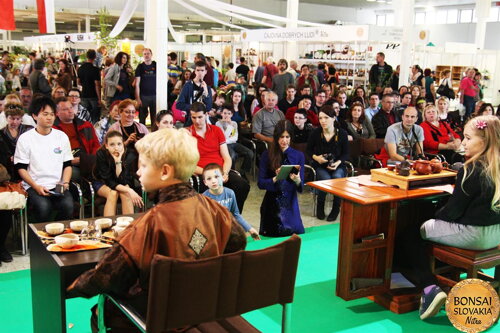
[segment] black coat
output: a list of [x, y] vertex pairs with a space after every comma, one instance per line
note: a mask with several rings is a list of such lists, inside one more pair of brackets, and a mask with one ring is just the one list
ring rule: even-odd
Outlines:
[[[376, 135], [376, 138], [385, 138], [387, 130], [387, 128], [391, 125], [388, 119], [383, 110], [380, 110], [374, 117], [373, 115], [372, 122], [373, 128]], [[393, 111], [390, 112], [394, 114], [395, 122], [397, 122], [401, 121], [400, 117]]]
[[113, 190], [119, 185], [128, 185], [135, 190], [134, 183], [135, 173], [137, 170], [137, 157], [134, 151], [127, 149], [122, 157], [122, 171], [119, 177], [116, 176], [116, 165], [114, 159], [108, 151], [104, 149], [99, 149], [96, 154], [96, 163], [93, 172], [94, 179], [102, 182]]
[[317, 162], [312, 159], [312, 155], [321, 155], [327, 153], [333, 153], [335, 161], [340, 160], [343, 162], [349, 159], [349, 149], [348, 136], [346, 131], [341, 128], [336, 128], [337, 132], [329, 142], [325, 140], [322, 134], [322, 128], [317, 128], [310, 134], [306, 150], [308, 157], [310, 157], [314, 168], [320, 166]]

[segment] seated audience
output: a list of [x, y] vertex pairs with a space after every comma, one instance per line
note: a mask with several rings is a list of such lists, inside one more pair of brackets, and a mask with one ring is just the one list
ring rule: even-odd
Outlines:
[[[159, 191], [159, 203], [127, 227], [113, 247], [109, 249], [99, 263], [76, 279], [67, 290], [70, 296], [81, 296], [89, 298], [102, 293], [111, 293], [126, 300], [141, 316], [146, 316], [147, 301], [151, 263], [155, 254], [190, 260], [194, 260], [211, 257], [244, 249], [246, 244], [244, 232], [227, 209], [209, 198], [195, 192], [188, 182], [196, 167], [199, 157], [196, 147], [196, 140], [186, 131], [163, 129], [150, 134], [136, 144], [140, 157], [140, 161], [138, 174], [143, 189], [148, 192]], [[105, 304], [105, 320], [108, 327], [117, 332], [129, 332], [134, 327], [126, 317], [111, 304]], [[93, 330], [98, 325], [94, 310], [91, 320]], [[193, 243], [200, 244], [200, 239], [204, 246], [192, 246]]]
[[312, 131], [314, 130], [313, 126], [307, 121], [307, 112], [305, 108], [300, 108], [295, 112], [294, 117], [294, 122], [292, 138], [291, 137], [292, 144], [306, 144]]
[[95, 160], [95, 155], [100, 146], [93, 126], [90, 122], [79, 119], [75, 117], [74, 109], [71, 106], [71, 102], [65, 97], [56, 98], [56, 118], [53, 127], [63, 132], [68, 136], [74, 158], [71, 163], [73, 168], [72, 175], [72, 179], [79, 180], [81, 175], [85, 176], [90, 175], [92, 166]]
[[19, 97], [23, 106], [24, 111], [30, 115], [29, 112], [29, 108], [31, 104], [32, 100], [33, 94], [32, 90], [28, 87], [22, 87], [20, 91], [19, 92]]
[[363, 87], [359, 86], [357, 87], [356, 87], [351, 97], [351, 103], [354, 102], [354, 98], [355, 98], [360, 102], [362, 103], [363, 109], [367, 107], [365, 106], [368, 106], [368, 102], [366, 97], [366, 93]]
[[[13, 258], [7, 249], [5, 245], [7, 237], [12, 226], [12, 220], [13, 210], [0, 210], [0, 221], [2, 221], [0, 224], [0, 267], [2, 266], [2, 262], [12, 262]], [[14, 170], [9, 149], [4, 141], [3, 136], [0, 136], [0, 168], [1, 166], [5, 167], [8, 172], [8, 175], [2, 175], [13, 177], [17, 172], [13, 171]]]
[[81, 120], [91, 122], [92, 120], [90, 112], [81, 104], [80, 91], [78, 88], [73, 88], [69, 91], [68, 96], [68, 98], [71, 104], [71, 106], [77, 118]]
[[108, 115], [104, 117], [95, 124], [94, 127], [100, 144], [102, 144], [105, 136], [111, 126], [116, 122], [120, 120], [120, 112], [118, 106], [121, 101], [118, 100], [113, 102], [110, 106]]
[[[327, 98], [326, 92], [324, 90], [320, 89], [315, 93], [313, 106], [312, 107], [313, 112], [314, 110], [315, 115], [317, 115], [322, 106], [326, 104]], [[313, 126], [319, 126], [319, 123], [316, 125], [313, 124]]]
[[317, 114], [312, 108], [312, 99], [310, 96], [304, 95], [306, 96], [300, 96], [298, 105], [287, 110], [285, 116], [286, 114], [286, 119], [290, 121], [291, 122], [293, 122], [295, 112], [299, 109], [305, 109], [307, 114], [307, 119], [310, 124], [314, 127], [320, 126], [319, 125], [319, 123]]
[[134, 120], [137, 111], [135, 102], [130, 99], [125, 99], [118, 104], [118, 108], [120, 113], [120, 119], [113, 124], [109, 129], [119, 131], [123, 136], [125, 140], [124, 144], [126, 148], [134, 149], [135, 143], [149, 132], [146, 126]]
[[247, 117], [242, 97], [243, 95], [241, 90], [235, 89], [231, 93], [230, 97], [233, 107], [231, 108], [235, 111], [234, 112], [232, 119], [234, 121], [239, 125], [244, 126], [246, 126], [247, 122]]
[[346, 103], [347, 103], [347, 93], [344, 91], [341, 90], [337, 93], [336, 98], [336, 99], [339, 104], [340, 109], [338, 117], [339, 118], [345, 121], [349, 108]]
[[254, 85], [255, 97], [251, 104], [250, 109], [252, 116], [259, 110], [264, 106], [264, 98], [263, 93], [267, 91], [267, 89], [265, 85], [259, 84]]
[[490, 103], [483, 103], [476, 112], [473, 113], [472, 117], [475, 117], [485, 115], [494, 115], [495, 113], [493, 107], [494, 106]]
[[453, 113], [448, 112], [450, 104], [448, 97], [443, 96], [437, 99], [436, 103], [438, 110], [438, 116], [440, 120], [443, 120], [450, 124], [451, 128], [459, 135], [463, 132], [460, 116], [458, 112], [451, 112]]
[[92, 185], [97, 195], [107, 199], [104, 209], [104, 216], [112, 216], [117, 215], [117, 208], [118, 198], [121, 202], [122, 214], [134, 214], [134, 206], [143, 207], [143, 202], [141, 196], [137, 194], [134, 182], [137, 167], [135, 155], [130, 153], [124, 146], [122, 134], [117, 131], [109, 131], [105, 137], [104, 143], [99, 149], [96, 154], [96, 161], [93, 172], [93, 180]]
[[449, 163], [453, 163], [457, 161], [461, 161], [461, 159], [455, 160], [456, 151], [460, 149], [461, 145], [461, 140], [459, 135], [452, 130], [451, 126], [445, 121], [438, 118], [437, 109], [434, 105], [429, 105], [425, 107], [425, 121], [420, 125], [424, 131], [424, 140], [423, 145], [425, 153], [434, 154], [443, 154]]
[[225, 137], [229, 153], [231, 157], [233, 169], [235, 169], [238, 157], [243, 157], [243, 161], [240, 173], [242, 177], [246, 179], [246, 174], [250, 173], [252, 166], [254, 154], [252, 150], [237, 142], [238, 140], [238, 126], [236, 122], [232, 120], [234, 117], [234, 113], [235, 113], [230, 104], [226, 104], [223, 108], [222, 115], [222, 119], [216, 122], [216, 126], [220, 128], [223, 132]]
[[401, 102], [399, 106], [398, 107], [397, 106], [395, 111], [398, 117], [401, 118], [402, 118], [403, 114], [403, 111], [410, 105], [411, 101], [411, 93], [407, 92], [402, 95], [401, 96]]
[[[292, 124], [286, 120], [282, 120], [277, 123], [273, 134], [274, 140], [269, 146], [269, 149], [263, 153], [260, 162], [258, 182], [258, 187], [266, 191], [260, 209], [261, 216], [259, 233], [264, 236], [279, 237], [292, 235], [293, 233], [300, 234], [305, 232], [302, 222], [300, 212], [297, 193], [303, 191], [304, 167], [305, 159], [303, 153], [290, 147], [290, 143], [293, 132]], [[291, 171], [285, 179], [277, 179], [283, 165], [296, 165], [298, 169]]]
[[394, 111], [394, 97], [389, 94], [382, 96], [382, 107], [380, 111], [372, 118], [372, 125], [375, 132], [377, 138], [385, 138], [388, 127], [397, 122], [401, 120]]
[[373, 92], [369, 95], [369, 99], [368, 106], [365, 110], [365, 115], [367, 119], [371, 122], [374, 115], [378, 113], [380, 109], [379, 106], [379, 102], [380, 102], [378, 93]]
[[[28, 112], [21, 103], [21, 101], [17, 94], [8, 94], [3, 101], [3, 104], [0, 100], [0, 104], [4, 106], [8, 104], [16, 104], [20, 106], [23, 110], [24, 112], [22, 116], [22, 120], [21, 121], [23, 125], [28, 125], [32, 127], [33, 127], [37, 126], [32, 116], [28, 114]], [[0, 115], [0, 129], [4, 127], [7, 123], [5, 113], [1, 111]], [[3, 127], [1, 124], [4, 124]]]
[[264, 141], [268, 142], [272, 142], [273, 138], [274, 128], [279, 120], [285, 119], [284, 114], [279, 110], [275, 109], [277, 101], [277, 95], [273, 91], [269, 91], [265, 96], [265, 101], [264, 108], [258, 111], [254, 116], [252, 122], [252, 132], [255, 138]]
[[[347, 132], [336, 125], [335, 121], [336, 113], [332, 106], [326, 105], [320, 111], [319, 116], [320, 128], [315, 129], [310, 135], [307, 147], [307, 154], [313, 159], [312, 166], [316, 169], [317, 180], [323, 180], [347, 177], [347, 170], [344, 163], [349, 157], [349, 150]], [[324, 213], [326, 192], [318, 191], [317, 200], [317, 218], [321, 220], [325, 219], [325, 211]], [[328, 216], [327, 221], [334, 221], [338, 216], [340, 212], [341, 197], [335, 196], [331, 211]]]
[[174, 117], [171, 111], [165, 110], [161, 110], [156, 116], [155, 120], [157, 129], [171, 128], [175, 128]]
[[203, 182], [208, 189], [202, 194], [214, 200], [229, 210], [241, 227], [255, 239], [260, 241], [260, 237], [256, 229], [251, 226], [242, 216], [239, 212], [234, 191], [223, 186], [222, 167], [214, 162], [205, 166], [203, 170]]
[[53, 100], [57, 100], [55, 99], [62, 97], [66, 97], [67, 95], [67, 90], [64, 88], [60, 86], [57, 86], [52, 89], [52, 91], [51, 96]]
[[387, 128], [387, 132], [384, 140], [385, 144], [384, 148], [379, 155], [374, 156], [381, 160], [384, 166], [388, 163], [393, 163], [410, 159], [414, 159], [416, 156], [423, 155], [423, 150], [424, 132], [421, 126], [415, 124], [417, 119], [417, 110], [413, 107], [407, 107], [404, 112], [402, 121], [393, 124]]
[[290, 108], [298, 105], [298, 98], [296, 98], [296, 90], [294, 85], [288, 85], [286, 89], [286, 96], [279, 101], [278, 104], [278, 108], [283, 112], [285, 112]]
[[[250, 188], [249, 183], [244, 179], [235, 173], [230, 171], [232, 166], [232, 162], [226, 142], [224, 134], [220, 128], [214, 125], [206, 124], [207, 111], [205, 105], [196, 101], [191, 107], [191, 116], [193, 124], [188, 129], [197, 140], [200, 157], [197, 166], [195, 170], [195, 174], [201, 176], [203, 172], [203, 168], [208, 164], [215, 163], [222, 166], [223, 170], [223, 180], [227, 187], [232, 189], [235, 193], [239, 210], [241, 212], [243, 211], [244, 203], [248, 195]], [[204, 184], [200, 184], [202, 191], [206, 190]]]
[[361, 139], [375, 138], [375, 133], [372, 126], [371, 122], [365, 117], [363, 105], [358, 102], [354, 102], [351, 106], [347, 115], [346, 124], [347, 122], [347, 129], [348, 133], [354, 140]]
[[50, 98], [41, 97], [32, 101], [30, 111], [37, 123], [35, 130], [28, 131], [21, 135], [17, 141], [16, 150], [14, 156], [14, 164], [20, 176], [23, 180], [23, 186], [27, 190], [29, 198], [28, 202], [37, 222], [46, 222], [52, 220], [52, 213], [56, 213], [55, 220], [64, 220], [72, 218], [73, 208], [73, 198], [68, 190], [72, 172], [71, 163], [73, 157], [69, 139], [64, 132], [53, 128], [56, 106]]

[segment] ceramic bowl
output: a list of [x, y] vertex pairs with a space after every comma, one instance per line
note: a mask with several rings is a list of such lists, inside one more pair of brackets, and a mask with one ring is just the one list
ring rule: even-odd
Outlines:
[[70, 222], [70, 227], [73, 231], [78, 232], [82, 231], [82, 230], [88, 226], [88, 222], [86, 221], [74, 221]]
[[116, 225], [118, 226], [125, 227], [129, 225], [133, 220], [134, 222], [134, 218], [129, 216], [121, 216], [116, 218]]
[[73, 247], [78, 243], [79, 239], [78, 235], [69, 233], [71, 234], [66, 234], [60, 235], [55, 237], [55, 243], [61, 247], [65, 249], [68, 249]]
[[95, 226], [100, 225], [101, 229], [106, 229], [111, 227], [112, 225], [112, 219], [108, 218], [102, 218], [95, 220]]
[[65, 225], [62, 223], [50, 223], [45, 226], [45, 231], [50, 235], [58, 235], [64, 232], [65, 228]]

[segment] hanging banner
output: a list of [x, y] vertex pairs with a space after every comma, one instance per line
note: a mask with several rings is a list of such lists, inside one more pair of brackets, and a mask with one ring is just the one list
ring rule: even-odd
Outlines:
[[54, 0], [37, 0], [38, 23], [39, 27], [39, 31], [41, 34], [50, 33], [56, 33], [55, 22], [55, 13]]
[[76, 43], [94, 42], [96, 39], [95, 33], [75, 33], [71, 34], [49, 35], [40, 36], [24, 37], [24, 42], [27, 43], [67, 43], [70, 45]]
[[11, 30], [11, 31], [16, 29], [15, 24], [14, 13], [13, 0], [0, 0], [0, 30]]
[[258, 41], [262, 42], [305, 41], [323, 42], [340, 41], [362, 41], [368, 39], [368, 25], [354, 25], [350, 26], [315, 27], [311, 27], [286, 29], [282, 28], [278, 29], [245, 30], [241, 32], [241, 41], [245, 42]]

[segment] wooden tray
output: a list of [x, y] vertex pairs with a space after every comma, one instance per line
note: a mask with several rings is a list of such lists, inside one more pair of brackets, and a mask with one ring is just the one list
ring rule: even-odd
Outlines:
[[457, 173], [452, 171], [444, 170], [437, 174], [423, 175], [417, 174], [415, 170], [410, 170], [410, 175], [406, 177], [398, 175], [395, 171], [389, 171], [387, 168], [371, 169], [371, 181], [379, 181], [385, 184], [398, 186], [401, 189], [407, 190], [417, 188], [417, 187], [428, 186], [443, 184], [454, 184]]

